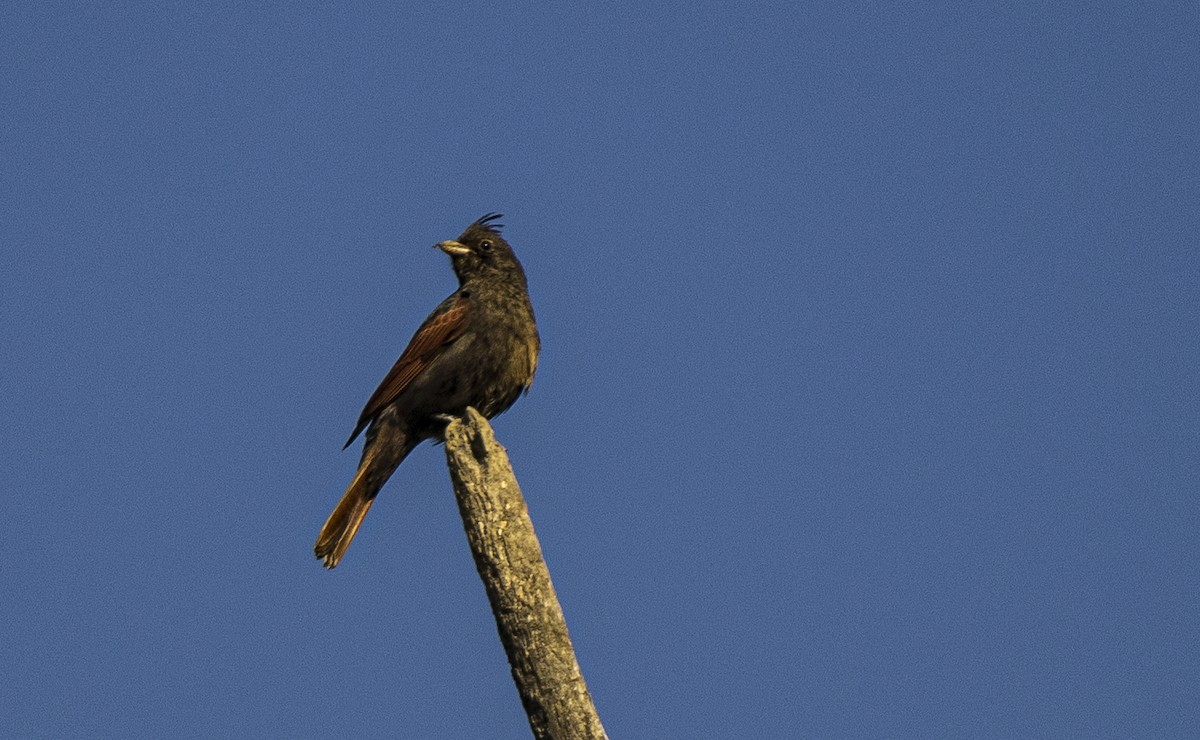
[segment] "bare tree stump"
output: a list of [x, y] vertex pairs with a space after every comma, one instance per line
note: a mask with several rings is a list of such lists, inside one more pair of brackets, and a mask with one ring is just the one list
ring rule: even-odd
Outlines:
[[462, 419], [452, 419], [445, 430], [445, 447], [448, 466], [472, 555], [488, 597], [513, 676], [535, 738], [561, 740], [607, 738], [578, 665], [563, 615], [524, 500], [503, 447], [496, 440], [488, 421], [470, 407]]

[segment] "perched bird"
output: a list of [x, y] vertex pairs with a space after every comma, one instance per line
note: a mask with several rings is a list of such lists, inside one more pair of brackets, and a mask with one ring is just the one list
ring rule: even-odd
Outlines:
[[405, 350], [365, 405], [346, 448], [366, 429], [364, 450], [355, 476], [320, 532], [313, 550], [327, 568], [334, 568], [342, 558], [383, 485], [409, 453], [425, 439], [442, 437], [446, 422], [444, 415], [461, 415], [471, 405], [489, 419], [508, 409], [532, 383], [541, 346], [523, 270], [509, 244], [501, 236], [500, 214], [491, 213], [472, 223], [455, 241], [445, 241], [434, 245], [449, 255], [460, 287], [440, 304], [416, 331]]

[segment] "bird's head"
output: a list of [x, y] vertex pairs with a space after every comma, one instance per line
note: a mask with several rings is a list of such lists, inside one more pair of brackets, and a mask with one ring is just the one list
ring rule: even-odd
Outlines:
[[461, 283], [491, 274], [509, 276], [516, 274], [524, 284], [525, 279], [524, 272], [511, 247], [500, 234], [501, 224], [493, 223], [502, 216], [496, 213], [489, 213], [472, 223], [456, 240], [439, 242], [435, 246], [451, 256], [453, 268]]

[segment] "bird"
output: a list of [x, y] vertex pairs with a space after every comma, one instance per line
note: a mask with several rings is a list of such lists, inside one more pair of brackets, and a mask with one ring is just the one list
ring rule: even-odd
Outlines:
[[524, 270], [508, 242], [501, 235], [500, 213], [488, 213], [471, 223], [457, 239], [433, 245], [449, 255], [459, 287], [440, 303], [419, 327], [396, 362], [367, 401], [343, 450], [366, 430], [363, 451], [355, 476], [322, 528], [314, 546], [314, 553], [329, 570], [339, 565], [383, 485], [413, 449], [426, 439], [441, 441], [449, 416], [461, 416], [469, 405], [489, 419], [507, 410], [532, 385], [541, 345]]

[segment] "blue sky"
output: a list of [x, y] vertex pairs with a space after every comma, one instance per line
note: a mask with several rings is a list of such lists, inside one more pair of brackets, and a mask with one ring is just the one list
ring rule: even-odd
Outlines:
[[0, 303], [3, 524], [9, 549], [2, 575], [0, 735], [57, 737], [528, 737], [528, 731], [455, 509], [440, 449], [420, 447], [391, 480], [340, 569], [326, 573], [310, 553], [315, 534], [354, 471], [359, 447], [340, 450], [363, 404], [423, 317], [455, 286], [447, 259], [429, 246], [495, 209], [528, 272], [544, 348], [533, 391], [495, 424], [526, 494], [590, 686], [610, 735], [623, 738], [1196, 736], [1200, 617], [1198, 295], [1200, 25], [1194, 5], [1150, 3], [833, 4], [548, 7], [531, 4], [277, 6], [210, 3], [112, 7], [7, 3], [0, 11]]

